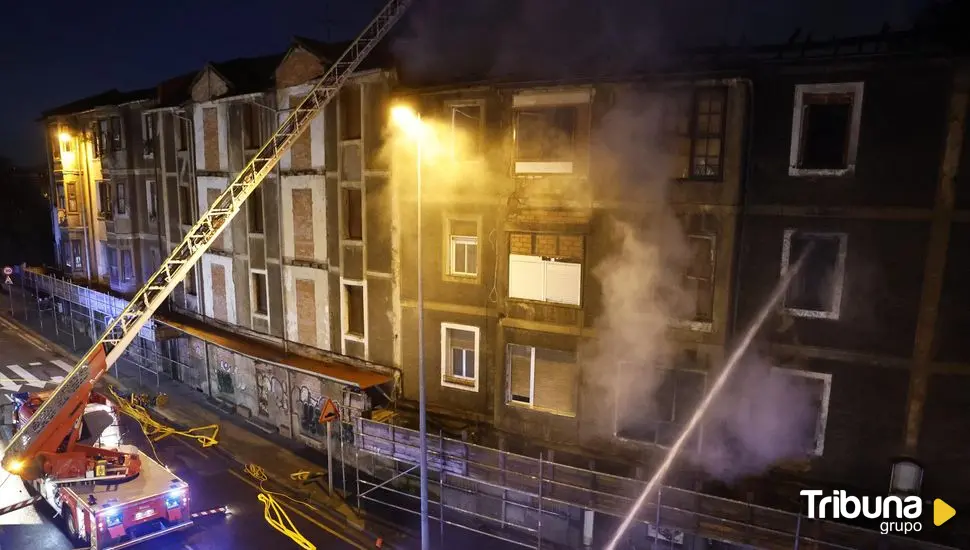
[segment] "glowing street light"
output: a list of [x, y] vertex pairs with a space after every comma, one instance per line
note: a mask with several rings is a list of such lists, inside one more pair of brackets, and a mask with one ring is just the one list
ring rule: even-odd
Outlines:
[[65, 132], [60, 132], [58, 136], [60, 143], [64, 144], [68, 143], [71, 139], [71, 135], [69, 133]]
[[[428, 475], [427, 452], [426, 391], [424, 348], [423, 289], [422, 248], [422, 145], [429, 133], [428, 127], [423, 123], [419, 114], [409, 107], [399, 104], [391, 109], [391, 121], [415, 142], [417, 152], [416, 167], [417, 207], [417, 275], [418, 341], [419, 415], [419, 436], [420, 502], [421, 550], [430, 550], [428, 516]], [[444, 521], [442, 516], [438, 521]]]

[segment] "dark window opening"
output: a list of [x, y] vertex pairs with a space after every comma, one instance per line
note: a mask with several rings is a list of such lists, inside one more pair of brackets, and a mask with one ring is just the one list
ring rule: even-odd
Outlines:
[[119, 270], [118, 257], [116, 249], [108, 246], [107, 252], [109, 267], [109, 277], [111, 282], [115, 283], [119, 282]]
[[261, 144], [259, 132], [259, 111], [260, 107], [254, 103], [246, 103], [241, 106], [241, 111], [244, 148], [248, 150], [257, 149]]
[[549, 162], [573, 160], [578, 121], [578, 109], [575, 105], [536, 109], [522, 109], [517, 111], [515, 134], [516, 160], [522, 162]]
[[345, 285], [347, 313], [347, 333], [362, 337], [365, 335], [364, 311], [364, 290], [363, 286], [353, 285]]
[[253, 305], [255, 313], [265, 315], [268, 313], [268, 291], [267, 287], [266, 274], [262, 273], [252, 273], [252, 279], [254, 303]]
[[112, 217], [112, 210], [111, 189], [110, 182], [106, 181], [99, 181], [98, 184], [99, 211], [98, 216], [101, 219], [110, 220]]
[[73, 213], [78, 211], [78, 207], [76, 186], [73, 184], [67, 184], [67, 201], [68, 211]]
[[153, 154], [156, 134], [154, 119], [154, 115], [148, 114], [143, 116], [143, 135], [144, 155], [149, 156]]
[[344, 211], [345, 215], [344, 226], [344, 238], [354, 240], [362, 240], [363, 225], [362, 194], [359, 189], [343, 188], [344, 200]]
[[453, 138], [456, 143], [456, 154], [473, 157], [482, 153], [482, 109], [480, 105], [463, 105], [452, 107], [452, 130], [454, 134]]
[[359, 87], [355, 86], [346, 86], [340, 93], [340, 100], [339, 107], [341, 114], [341, 123], [340, 127], [342, 140], [349, 140], [360, 139], [362, 134], [361, 125], [361, 91]]
[[803, 99], [800, 157], [800, 167], [807, 169], [843, 169], [847, 167], [853, 105], [853, 94], [804, 94]]
[[119, 151], [124, 149], [124, 141], [122, 121], [120, 117], [111, 117], [110, 122], [111, 151]]
[[[694, 412], [704, 393], [705, 375], [700, 372], [676, 369], [666, 369], [644, 365], [622, 364], [618, 367], [624, 371], [617, 379], [616, 429], [618, 437], [663, 446], [672, 445]], [[639, 383], [639, 380], [653, 380], [657, 376], [663, 377], [660, 384]], [[639, 368], [653, 370], [639, 375], [634, 371]]]
[[685, 289], [693, 298], [693, 311], [688, 311], [686, 319], [693, 321], [706, 322], [712, 322], [713, 313], [714, 272], [715, 266], [715, 239], [713, 235], [688, 235], [688, 243], [690, 250], [690, 262], [684, 276]]
[[788, 262], [790, 266], [794, 266], [809, 244], [814, 244], [799, 272], [794, 277], [786, 294], [785, 305], [789, 308], [811, 311], [830, 312], [836, 307], [835, 300], [838, 280], [841, 276], [840, 269], [840, 259], [842, 244], [842, 235], [791, 234]]
[[177, 147], [179, 151], [185, 151], [188, 149], [189, 139], [189, 124], [188, 122], [177, 117], [173, 117], [173, 121], [177, 131]]
[[180, 223], [183, 225], [192, 225], [194, 220], [193, 219], [192, 212], [191, 197], [189, 188], [185, 186], [179, 186], [178, 190]]
[[122, 278], [123, 282], [131, 281], [134, 277], [133, 258], [131, 250], [124, 250], [121, 252], [122, 266]]
[[148, 195], [148, 214], [149, 220], [154, 221], [157, 217], [158, 210], [157, 205], [157, 195], [156, 182], [153, 180], [147, 180], [146, 184]]
[[99, 130], [99, 147], [98, 145], [99, 152], [102, 156], [108, 151], [113, 150], [112, 145], [112, 134], [109, 119], [103, 119], [98, 122]]
[[263, 198], [262, 187], [257, 187], [250, 195], [247, 200], [249, 223], [249, 233], [264, 233], [264, 227]]

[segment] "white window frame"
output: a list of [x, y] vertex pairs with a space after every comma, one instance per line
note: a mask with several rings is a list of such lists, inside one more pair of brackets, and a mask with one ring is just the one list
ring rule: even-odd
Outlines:
[[802, 231], [790, 228], [785, 230], [783, 240], [780, 277], [784, 277], [787, 272], [791, 262], [797, 262], [798, 258], [791, 258], [791, 239], [796, 232], [802, 235], [811, 237], [838, 238], [840, 246], [836, 264], [836, 273], [832, 282], [833, 287], [832, 302], [827, 311], [819, 311], [787, 307], [787, 291], [783, 299], [783, 305], [785, 312], [794, 317], [835, 320], [840, 318], [842, 298], [844, 283], [848, 235], [843, 232]]
[[[653, 441], [649, 441], [622, 436], [619, 429], [621, 405], [628, 408], [629, 404], [625, 402], [621, 403], [619, 397], [621, 390], [617, 385], [623, 377], [617, 373], [614, 383], [614, 395], [618, 397], [614, 399], [613, 416], [613, 435], [617, 440], [637, 445], [665, 449], [669, 448], [673, 445], [666, 445], [657, 442], [656, 433]], [[677, 371], [694, 373], [703, 376], [702, 396], [707, 394], [710, 388], [710, 372], [693, 368], [680, 368], [672, 367], [653, 367], [658, 371], [663, 371], [663, 376], [656, 379], [660, 381], [651, 391], [655, 393], [660, 390], [665, 376], [676, 376]], [[617, 364], [619, 370], [648, 368], [624, 361]], [[677, 399], [675, 394], [673, 406], [673, 419], [669, 421], [659, 421], [675, 425], [678, 421]], [[698, 426], [696, 451], [701, 451], [704, 431], [703, 426]], [[690, 413], [684, 423], [685, 426], [689, 421]], [[696, 404], [699, 408], [702, 400]]]
[[[252, 306], [251, 308], [253, 317], [265, 320], [269, 320], [269, 308], [270, 310], [269, 299], [268, 276], [267, 270], [263, 269], [250, 269], [250, 297]], [[256, 304], [258, 303], [256, 299], [256, 288], [254, 275], [263, 275], [265, 284], [264, 286], [265, 293], [266, 313], [261, 313], [256, 310]]]
[[[576, 306], [582, 306], [583, 276], [583, 263], [547, 260], [540, 256], [513, 254], [509, 254], [508, 287], [508, 297], [513, 299], [535, 301], [559, 305]], [[577, 300], [574, 302], [550, 300], [548, 296], [547, 280], [547, 272], [550, 265], [554, 265], [561, 266], [565, 265], [572, 266], [577, 266], [579, 270], [579, 280], [577, 284]], [[540, 282], [542, 291], [540, 297], [530, 297], [514, 294], [514, 289], [518, 286], [513, 284], [513, 271], [511, 267], [513, 262], [526, 263], [535, 263], [542, 264]]]
[[[449, 235], [449, 275], [457, 277], [477, 278], [479, 274], [478, 272], [479, 264], [479, 244], [477, 236]], [[458, 245], [466, 245], [465, 264], [467, 270], [468, 259], [467, 246], [472, 245], [476, 246], [474, 254], [476, 262], [476, 272], [458, 271], [456, 267], [457, 251]]]
[[[473, 392], [479, 392], [480, 368], [480, 327], [450, 323], [441, 323], [441, 386]], [[469, 332], [474, 334], [474, 377], [459, 376], [452, 373], [449, 369], [449, 361], [451, 357], [451, 347], [449, 343], [449, 330]], [[467, 381], [467, 385], [453, 382], [448, 379]]]
[[146, 190], [147, 216], [150, 221], [156, 221], [159, 215], [158, 200], [158, 191], [157, 184], [155, 179], [145, 179]]
[[[517, 93], [513, 98], [513, 110], [522, 109], [569, 107], [576, 107], [591, 104], [593, 93], [592, 89], [579, 89], [575, 90], [530, 92]], [[515, 174], [573, 174], [576, 166], [576, 158], [569, 161], [519, 161], [513, 157]], [[513, 141], [518, 130], [517, 113], [515, 113], [516, 118], [513, 127]], [[577, 124], [588, 123], [588, 120], [577, 120]], [[516, 147], [513, 142], [513, 155]]]
[[[505, 390], [506, 396], [506, 404], [510, 406], [521, 407], [535, 410], [535, 377], [536, 355], [536, 347], [512, 343], [508, 343], [505, 350], [506, 378]], [[528, 403], [512, 399], [512, 363], [511, 359], [510, 346], [518, 346], [530, 349], [530, 378], [529, 399]]]
[[824, 451], [824, 445], [831, 392], [832, 374], [773, 366], [771, 372], [789, 376], [798, 376], [822, 380], [824, 384], [822, 400], [816, 427], [816, 445], [812, 452], [813, 456], [822, 456]]
[[[795, 86], [795, 92], [790, 151], [789, 175], [798, 177], [811, 176], [823, 176], [836, 177], [850, 175], [855, 172], [862, 110], [864, 87], [864, 82], [846, 82], [838, 83], [804, 84]], [[841, 169], [811, 169], [798, 167], [801, 150], [804, 107], [804, 95], [809, 94], [847, 94], [853, 94], [852, 115], [851, 113], [846, 167]]]

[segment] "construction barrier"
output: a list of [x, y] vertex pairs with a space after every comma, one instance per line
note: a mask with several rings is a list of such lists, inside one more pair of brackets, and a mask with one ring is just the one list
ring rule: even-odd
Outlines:
[[40, 496], [36, 496], [29, 499], [10, 505], [0, 508], [0, 515], [2, 515], [24, 508], [28, 507], [41, 500], [43, 498]]
[[202, 517], [217, 515], [230, 515], [229, 509], [226, 505], [222, 507], [214, 508], [213, 509], [197, 512], [191, 514], [191, 519], [196, 519]]

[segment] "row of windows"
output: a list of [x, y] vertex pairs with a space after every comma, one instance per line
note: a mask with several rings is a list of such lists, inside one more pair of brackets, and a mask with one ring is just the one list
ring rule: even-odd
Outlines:
[[[98, 181], [98, 219], [109, 220], [116, 215], [127, 216], [129, 208], [128, 183], [120, 182], [112, 186], [110, 181]], [[158, 216], [158, 192], [155, 180], [145, 180], [146, 211], [149, 221], [155, 221]]]
[[[689, 365], [679, 365], [673, 368], [658, 368], [659, 384], [641, 387], [630, 377], [618, 372], [615, 397], [617, 411], [643, 411], [637, 414], [618, 413], [614, 416], [617, 437], [665, 446], [671, 445], [695, 409], [706, 390], [707, 376], [705, 371], [689, 369]], [[505, 352], [505, 401], [507, 405], [573, 417], [577, 413], [580, 365], [574, 352], [508, 343]], [[441, 386], [478, 392], [481, 377], [480, 327], [441, 323]], [[813, 414], [809, 415], [804, 427], [806, 452], [822, 454], [831, 382], [831, 375], [805, 371], [775, 368], [771, 374], [793, 377], [785, 381], [805, 391]], [[619, 369], [634, 370], [634, 365], [620, 365]], [[647, 410], [642, 403], [653, 403], [653, 409]]]

